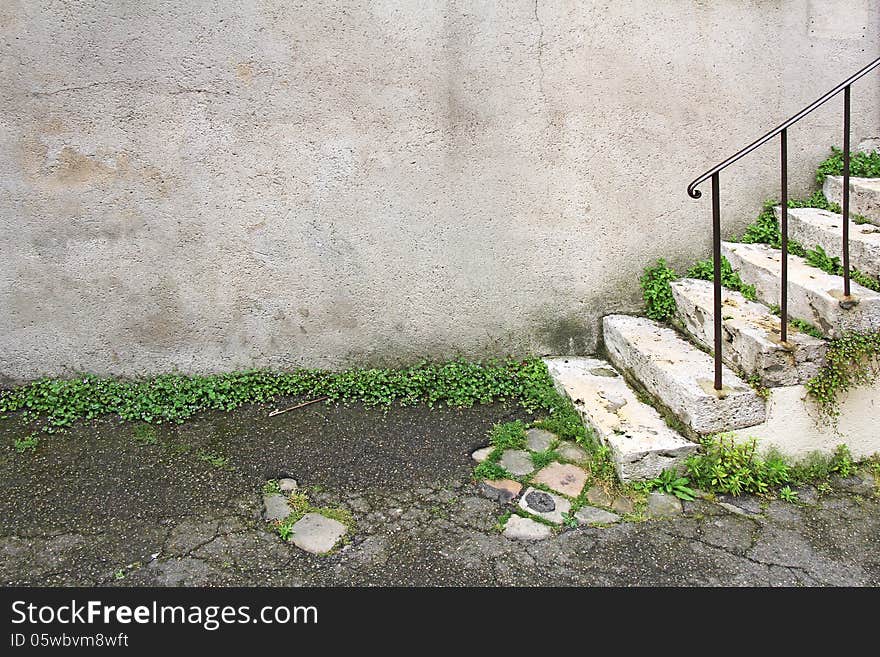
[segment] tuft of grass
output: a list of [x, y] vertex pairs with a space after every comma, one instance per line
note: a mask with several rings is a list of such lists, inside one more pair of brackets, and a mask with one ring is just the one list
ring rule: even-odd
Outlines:
[[799, 318], [790, 318], [788, 323], [802, 333], [806, 334], [819, 339], [824, 339], [825, 337], [823, 333], [818, 328], [806, 321]]
[[146, 446], [149, 445], [155, 445], [159, 443], [155, 427], [148, 424], [141, 423], [134, 426], [133, 431], [134, 439], [138, 444]]
[[509, 479], [513, 477], [506, 469], [497, 462], [488, 459], [474, 467], [473, 477], [478, 480], [483, 479], [493, 480], [502, 479]]
[[522, 421], [517, 420], [511, 422], [495, 424], [489, 434], [489, 441], [495, 448], [500, 450], [515, 449], [525, 449], [526, 445], [525, 426]]
[[548, 450], [543, 452], [533, 452], [531, 455], [532, 462], [536, 470], [540, 470], [555, 460], [556, 460], [556, 456], [555, 452], [551, 450]]
[[[721, 266], [721, 273], [722, 285], [727, 288], [741, 293], [747, 299], [753, 301], [757, 300], [755, 285], [746, 284], [741, 278], [738, 272], [733, 269], [729, 261], [722, 255]], [[712, 260], [703, 260], [697, 262], [686, 271], [686, 277], [710, 281], [714, 279], [714, 265]]]
[[231, 469], [229, 465], [229, 460], [228, 458], [209, 451], [201, 450], [196, 451], [196, 457], [216, 468], [223, 469]]
[[18, 453], [22, 453], [26, 451], [34, 452], [39, 443], [39, 439], [35, 434], [31, 434], [23, 438], [16, 438], [14, 441], [14, 447]]
[[689, 479], [699, 488], [710, 491], [730, 494], [736, 496], [744, 493], [765, 494], [791, 482], [791, 468], [780, 455], [772, 453], [763, 458], [758, 455], [756, 441], [752, 439], [743, 443], [736, 443], [731, 435], [723, 434], [704, 438], [701, 445], [702, 451], [689, 457], [686, 462]]

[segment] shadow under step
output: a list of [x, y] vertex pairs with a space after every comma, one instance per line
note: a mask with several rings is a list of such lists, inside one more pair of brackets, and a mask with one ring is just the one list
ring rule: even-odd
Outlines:
[[[880, 178], [861, 178], [850, 176], [850, 214], [857, 214], [864, 217], [876, 225], [880, 225]], [[823, 192], [828, 200], [842, 206], [843, 176], [827, 176], [823, 185]]]
[[[811, 249], [818, 245], [831, 257], [842, 257], [842, 236], [843, 216], [839, 214], [816, 208], [790, 208], [788, 214], [789, 236], [799, 242], [806, 248]], [[849, 226], [850, 265], [872, 276], [880, 275], [880, 227], [870, 224], [858, 224], [850, 219]], [[781, 217], [781, 207], [777, 206], [774, 210], [778, 221]]]
[[[781, 342], [780, 319], [774, 315], [762, 304], [747, 300], [741, 293], [723, 289], [722, 294], [722, 359], [726, 364], [751, 376], [757, 376], [765, 387], [802, 384], [817, 374], [824, 361], [827, 347], [825, 341], [803, 333], [790, 325], [786, 343]], [[693, 279], [682, 279], [670, 283], [676, 306], [676, 316], [685, 331], [699, 344], [710, 350], [714, 349], [714, 290], [712, 282]]]
[[719, 392], [714, 389], [714, 359], [681, 337], [672, 329], [646, 318], [621, 315], [612, 315], [603, 317], [604, 343], [612, 364], [641, 385], [646, 391], [677, 416], [690, 430], [701, 435], [712, 434], [755, 425], [764, 421], [766, 413], [764, 400], [746, 383], [727, 366], [722, 367], [723, 387]]
[[[858, 331], [871, 331], [880, 329], [880, 294], [862, 286], [855, 282], [851, 282], [851, 297], [843, 296], [843, 278], [808, 265], [803, 257], [788, 255], [788, 309], [790, 317], [805, 320], [820, 329], [824, 335], [834, 338], [849, 330]], [[781, 285], [781, 252], [763, 244], [749, 244], [722, 242], [722, 253], [739, 273], [744, 281], [755, 286], [758, 298], [765, 304], [779, 304]]]
[[606, 361], [596, 358], [557, 357], [544, 359], [556, 388], [571, 399], [584, 423], [609, 450], [619, 478], [623, 481], [652, 479], [666, 469], [682, 470], [685, 459], [699, 447], [669, 427], [655, 408], [641, 401], [619, 373]]

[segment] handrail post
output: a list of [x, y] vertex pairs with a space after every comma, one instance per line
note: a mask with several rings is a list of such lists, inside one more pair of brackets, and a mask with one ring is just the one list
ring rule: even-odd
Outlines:
[[850, 197], [850, 85], [844, 88], [844, 111], [843, 162], [842, 218], [843, 228], [842, 243], [843, 259], [844, 296], [849, 297], [851, 293], [850, 284], [849, 233]]
[[783, 129], [780, 134], [781, 165], [781, 271], [780, 312], [780, 339], [783, 343], [787, 342], [787, 335], [788, 301], [787, 297], [788, 285], [788, 202], [787, 179], [787, 129]]
[[720, 216], [719, 173], [717, 172], [712, 175], [711, 181], [712, 195], [713, 239], [713, 259], [714, 273], [713, 277], [714, 291], [714, 390], [722, 390], [722, 321], [721, 308], [722, 304], [721, 275], [721, 239]]

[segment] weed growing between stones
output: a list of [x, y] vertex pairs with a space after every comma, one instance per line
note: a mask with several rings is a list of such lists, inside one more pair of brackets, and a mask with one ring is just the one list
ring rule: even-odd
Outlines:
[[682, 500], [691, 501], [695, 500], [695, 491], [688, 486], [690, 482], [688, 478], [673, 470], [663, 470], [661, 474], [653, 479], [646, 481], [643, 485], [645, 491], [656, 491], [675, 496]]
[[[739, 292], [747, 299], [753, 301], [757, 301], [756, 291], [755, 286], [743, 282], [738, 272], [733, 269], [729, 261], [722, 255], [721, 264], [721, 271], [722, 285], [731, 290]], [[687, 270], [686, 277], [710, 281], [714, 279], [714, 266], [711, 260], [703, 260], [697, 262]]]
[[[346, 538], [354, 532], [355, 526], [355, 519], [348, 510], [338, 507], [321, 507], [313, 505], [306, 490], [297, 490], [292, 492], [287, 496], [286, 500], [291, 512], [284, 519], [273, 521], [272, 526], [282, 540], [287, 541], [292, 537], [294, 525], [308, 513], [316, 513], [341, 523], [346, 529]], [[264, 493], [271, 494], [278, 485], [277, 480], [272, 487], [272, 479], [264, 487]], [[266, 488], [274, 489], [269, 493]]]
[[797, 464], [788, 463], [780, 454], [771, 451], [762, 457], [758, 454], [756, 441], [752, 439], [738, 444], [732, 435], [722, 434], [703, 438], [700, 452], [689, 457], [685, 463], [689, 482], [708, 492], [729, 494], [735, 496], [747, 493], [766, 496], [776, 495], [782, 499], [792, 496], [782, 491], [794, 484], [814, 484], [821, 488], [833, 474], [847, 478], [856, 472], [856, 466], [847, 445], [840, 445], [830, 457], [816, 452]]
[[282, 492], [278, 479], [271, 479], [266, 482], [263, 487], [262, 492], [265, 494], [281, 494]]
[[[518, 482], [524, 489], [531, 488], [568, 499], [572, 506], [563, 516], [562, 526], [518, 506], [504, 511], [496, 526], [502, 531], [509, 517], [514, 514], [554, 528], [573, 527], [579, 524], [575, 514], [584, 506], [593, 504], [586, 499], [590, 488], [601, 487], [608, 496], [608, 507], [612, 501], [626, 499], [625, 510], [619, 512], [627, 520], [643, 520], [639, 509], [644, 506], [644, 492], [636, 486], [618, 483], [608, 448], [599, 444], [585, 426], [570, 400], [554, 390], [552, 394], [556, 397], [548, 403], [554, 411], [528, 425], [518, 421], [496, 425], [489, 433], [488, 437], [492, 450], [483, 462], [474, 467], [473, 476], [476, 481], [506, 479]], [[574, 465], [585, 473], [586, 480], [577, 495], [567, 495], [537, 480], [537, 475], [545, 468], [554, 463]], [[526, 450], [533, 470], [530, 474], [518, 476], [508, 471], [499, 462], [506, 450]], [[528, 450], [527, 432], [531, 429], [540, 429], [555, 435], [548, 448], [541, 451]], [[571, 443], [575, 443], [582, 452], [572, 449]], [[579, 458], [566, 458], [565, 453]]]
[[[853, 152], [850, 156], [850, 175], [856, 177], [876, 178], [880, 176], [880, 152], [874, 151], [867, 152]], [[843, 174], [843, 150], [832, 146], [832, 154], [818, 166], [816, 177], [817, 183], [821, 186], [829, 175], [835, 176]]]

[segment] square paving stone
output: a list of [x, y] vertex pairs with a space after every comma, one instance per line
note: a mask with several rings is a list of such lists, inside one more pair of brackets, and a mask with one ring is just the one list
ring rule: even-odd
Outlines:
[[557, 447], [556, 451], [560, 456], [568, 460], [580, 462], [585, 461], [589, 458], [589, 454], [585, 450], [575, 443], [568, 441], [564, 441]]
[[513, 480], [507, 479], [503, 479], [493, 480], [485, 479], [481, 481], [481, 487], [484, 494], [491, 499], [506, 503], [511, 501], [518, 496], [522, 488], [522, 484]]
[[510, 538], [522, 540], [539, 540], [547, 538], [552, 535], [552, 529], [546, 525], [542, 524], [531, 519], [522, 517], [517, 515], [512, 515], [505, 524], [503, 534]]
[[594, 484], [588, 491], [586, 497], [588, 502], [592, 505], [607, 507], [610, 507], [614, 501], [612, 496], [602, 487]]
[[534, 515], [545, 519], [555, 524], [561, 525], [563, 522], [563, 513], [569, 513], [571, 509], [571, 503], [567, 498], [530, 487], [525, 492], [520, 500], [519, 505], [522, 509]]
[[263, 494], [263, 516], [264, 520], [269, 521], [282, 520], [291, 514], [292, 510], [288, 504], [286, 496], [278, 493]]
[[646, 514], [650, 517], [657, 518], [671, 517], [682, 513], [682, 505], [680, 500], [675, 496], [654, 491], [650, 493], [647, 498]]
[[589, 506], [582, 506], [575, 515], [579, 522], [585, 524], [591, 524], [595, 523], [604, 524], [610, 524], [618, 522], [620, 518], [618, 515], [605, 510]]
[[544, 484], [555, 491], [571, 497], [577, 497], [581, 492], [589, 476], [586, 471], [572, 464], [564, 464], [553, 462], [539, 471], [534, 478], [535, 482]]
[[543, 452], [549, 449], [556, 439], [555, 434], [545, 430], [536, 428], [532, 428], [526, 432], [526, 436], [528, 449], [537, 452]]
[[329, 552], [347, 532], [346, 526], [341, 522], [313, 512], [306, 514], [292, 526], [292, 534], [289, 540], [301, 549], [314, 554], [323, 554]]
[[514, 475], [521, 476], [527, 475], [534, 471], [534, 466], [529, 452], [524, 450], [506, 450], [503, 453], [499, 462], [507, 471]]

